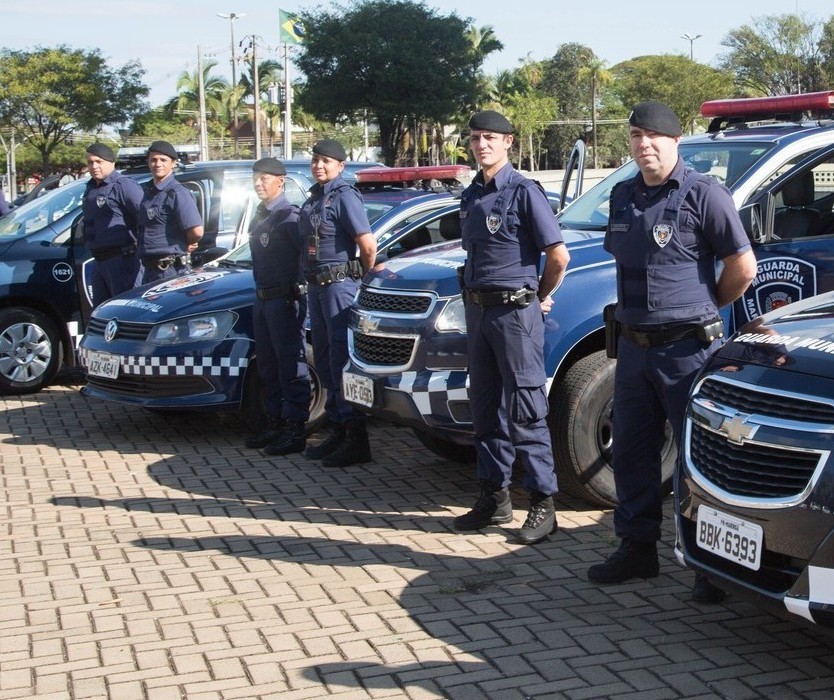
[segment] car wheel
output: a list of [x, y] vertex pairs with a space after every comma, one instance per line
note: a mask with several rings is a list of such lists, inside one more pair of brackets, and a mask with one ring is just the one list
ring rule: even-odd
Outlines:
[[20, 308], [0, 309], [0, 395], [15, 395], [38, 392], [54, 378], [60, 363], [61, 350], [58, 332], [54, 323], [44, 314], [34, 309]]
[[465, 464], [475, 463], [476, 459], [476, 453], [474, 445], [463, 445], [436, 436], [422, 431], [414, 430], [413, 432], [422, 445], [436, 455], [444, 459]]
[[[615, 362], [600, 351], [583, 358], [576, 362], [554, 388], [551, 400], [550, 427], [560, 489], [593, 505], [611, 508], [618, 504], [612, 464], [612, 446], [613, 442], [612, 419]], [[666, 437], [662, 450], [663, 494], [668, 494], [671, 490], [676, 451], [671, 429], [667, 422]]]
[[[244, 382], [243, 395], [240, 409], [242, 418], [247, 428], [256, 435], [265, 429], [267, 419], [263, 389], [257, 369], [257, 360], [253, 359], [248, 365]], [[325, 411], [326, 391], [322, 386], [314, 365], [312, 348], [309, 342], [306, 346], [306, 358], [310, 376], [312, 393], [310, 407], [310, 414], [306, 427], [306, 431], [309, 435], [322, 425], [326, 417]]]

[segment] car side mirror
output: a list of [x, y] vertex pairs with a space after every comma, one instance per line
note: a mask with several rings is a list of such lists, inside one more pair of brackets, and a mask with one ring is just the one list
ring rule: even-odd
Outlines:
[[767, 236], [763, 222], [761, 206], [758, 202], [743, 206], [739, 211], [739, 216], [746, 233], [751, 242], [755, 244], [762, 244], [766, 242]]

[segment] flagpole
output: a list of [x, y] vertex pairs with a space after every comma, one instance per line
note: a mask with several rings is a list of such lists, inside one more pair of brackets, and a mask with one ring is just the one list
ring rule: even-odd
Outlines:
[[292, 130], [291, 111], [292, 97], [291, 84], [289, 72], [289, 46], [286, 42], [284, 45], [284, 87], [285, 105], [284, 130], [283, 138], [284, 150], [284, 159], [292, 159]]

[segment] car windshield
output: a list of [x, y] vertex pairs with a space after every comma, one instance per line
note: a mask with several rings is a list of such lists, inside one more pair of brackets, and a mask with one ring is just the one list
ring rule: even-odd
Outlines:
[[41, 230], [79, 208], [82, 203], [87, 180], [79, 180], [56, 189], [25, 204], [12, 210], [5, 216], [0, 219], [0, 240], [6, 240], [24, 237]]
[[[731, 189], [746, 172], [776, 145], [770, 142], [746, 142], [730, 143], [714, 141], [704, 143], [680, 143], [679, 152], [687, 166], [714, 178]], [[607, 224], [610, 193], [614, 185], [634, 176], [638, 170], [633, 160], [624, 165], [571, 203], [559, 216], [560, 227], [582, 230], [604, 230]]]

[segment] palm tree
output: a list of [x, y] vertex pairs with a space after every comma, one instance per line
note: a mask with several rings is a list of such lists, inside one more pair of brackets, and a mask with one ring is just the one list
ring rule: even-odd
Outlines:
[[599, 88], [610, 83], [612, 79], [611, 74], [605, 68], [605, 61], [597, 58], [594, 58], [581, 68], [578, 75], [581, 80], [586, 80], [590, 79], [591, 85], [591, 104], [592, 126], [593, 160], [593, 167], [598, 169], [597, 142], [597, 127], [596, 123], [597, 111], [597, 105], [599, 97]]
[[466, 36], [470, 43], [473, 50], [482, 60], [491, 53], [497, 51], [501, 51], [504, 47], [502, 43], [497, 37], [493, 28], [491, 25], [485, 25], [481, 27], [470, 25], [466, 32]]
[[[258, 61], [258, 76], [259, 90], [261, 97], [265, 96], [270, 85], [283, 83], [283, 68], [279, 62], [271, 59]], [[254, 86], [253, 67], [251, 61], [245, 61], [245, 66], [239, 80], [239, 84], [244, 87], [243, 99], [250, 98], [254, 98]]]
[[[167, 116], [172, 117], [177, 113], [199, 113], [199, 76], [196, 68], [192, 74], [184, 70], [178, 78], [176, 83], [177, 95], [169, 100], [163, 108]], [[216, 119], [223, 110], [222, 101], [222, 92], [229, 87], [225, 78], [210, 74], [212, 69], [216, 66], [216, 61], [208, 61], [203, 64], [203, 87], [207, 114]]]

